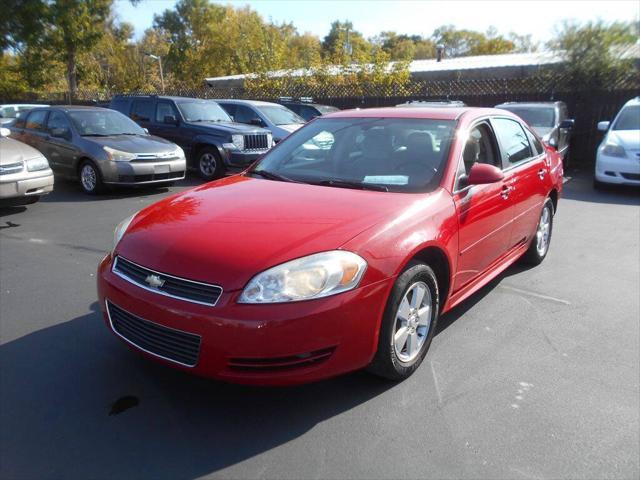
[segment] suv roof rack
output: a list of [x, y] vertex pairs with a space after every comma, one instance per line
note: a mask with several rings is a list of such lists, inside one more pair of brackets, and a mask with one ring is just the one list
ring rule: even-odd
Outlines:
[[309, 103], [313, 103], [313, 97], [308, 96], [300, 97], [283, 96], [278, 98], [278, 101], [283, 102], [292, 102]]

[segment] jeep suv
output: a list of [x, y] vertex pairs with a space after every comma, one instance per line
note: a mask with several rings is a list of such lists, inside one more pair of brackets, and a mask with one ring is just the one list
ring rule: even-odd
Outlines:
[[262, 128], [233, 122], [225, 110], [216, 101], [183, 97], [155, 96], [141, 96], [115, 96], [110, 103], [109, 107], [126, 115], [153, 134], [169, 140], [181, 146], [185, 152], [190, 167], [196, 169], [202, 178], [209, 180], [222, 177], [227, 173], [233, 173], [245, 169], [273, 145], [271, 132]]

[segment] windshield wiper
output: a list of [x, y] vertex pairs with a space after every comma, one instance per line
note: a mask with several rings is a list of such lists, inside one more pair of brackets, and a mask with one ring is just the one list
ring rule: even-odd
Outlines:
[[266, 179], [280, 181], [296, 183], [302, 183], [295, 180], [285, 176], [272, 172], [264, 170], [254, 170], [248, 173], [256, 175]]
[[329, 179], [327, 180], [323, 180], [317, 183], [317, 185], [338, 187], [343, 188], [348, 188], [366, 190], [382, 191], [386, 192], [390, 191], [387, 186], [376, 184], [371, 184], [353, 181], [342, 180], [336, 179]]
[[81, 136], [86, 137], [105, 137], [112, 136], [112, 134], [107, 134], [91, 133], [87, 133], [85, 134], [81, 134]]

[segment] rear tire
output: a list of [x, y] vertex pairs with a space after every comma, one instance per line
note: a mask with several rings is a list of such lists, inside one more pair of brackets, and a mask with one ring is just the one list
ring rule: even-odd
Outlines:
[[219, 153], [215, 147], [208, 146], [199, 150], [196, 156], [196, 168], [200, 177], [206, 180], [214, 180], [223, 176], [225, 170], [224, 165]]
[[96, 195], [102, 193], [105, 188], [99, 168], [95, 166], [92, 162], [85, 160], [80, 165], [78, 172], [80, 185], [85, 193], [91, 195]]
[[532, 265], [539, 265], [546, 258], [549, 248], [552, 235], [554, 210], [552, 200], [548, 197], [544, 204], [536, 227], [536, 231], [531, 240], [530, 246], [522, 258], [525, 263]]
[[415, 264], [404, 271], [397, 279], [387, 302], [379, 333], [378, 349], [368, 369], [373, 374], [395, 381], [400, 381], [409, 377], [421, 364], [429, 348], [436, 328], [439, 311], [439, 292], [436, 276], [432, 269], [424, 264]]

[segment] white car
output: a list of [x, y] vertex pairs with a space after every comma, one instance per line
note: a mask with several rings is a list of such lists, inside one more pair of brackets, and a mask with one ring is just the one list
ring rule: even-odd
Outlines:
[[34, 108], [41, 107], [46, 107], [49, 105], [35, 104], [2, 104], [0, 107], [0, 124], [6, 127], [10, 125], [19, 117], [30, 110]]
[[598, 123], [598, 130], [607, 132], [597, 151], [594, 182], [596, 189], [604, 184], [633, 185], [640, 186], [640, 97], [636, 97], [625, 104], [612, 122], [602, 121]]

